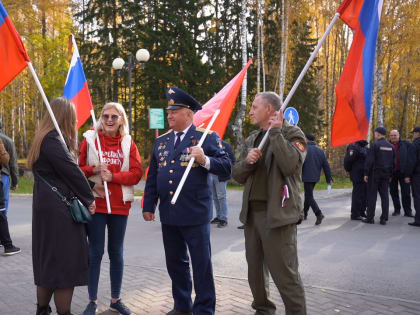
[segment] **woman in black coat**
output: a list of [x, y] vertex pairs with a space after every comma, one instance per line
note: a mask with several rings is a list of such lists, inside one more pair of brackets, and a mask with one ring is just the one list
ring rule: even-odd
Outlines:
[[88, 275], [88, 247], [85, 224], [74, 223], [67, 205], [39, 176], [43, 177], [49, 184], [57, 188], [59, 192], [68, 198], [75, 196], [93, 213], [95, 209], [94, 197], [87, 179], [79, 168], [74, 154], [76, 147], [76, 114], [74, 104], [65, 98], [56, 98], [51, 103], [51, 107], [66, 143], [64, 144], [54, 126], [50, 115], [46, 114], [40, 126], [35, 135], [28, 157], [28, 166], [33, 169], [34, 177], [33, 208], [32, 233], [33, 267], [35, 284], [37, 288], [37, 315], [52, 313], [49, 304], [53, 294], [58, 314], [70, 314], [70, 309], [74, 287], [87, 285]]

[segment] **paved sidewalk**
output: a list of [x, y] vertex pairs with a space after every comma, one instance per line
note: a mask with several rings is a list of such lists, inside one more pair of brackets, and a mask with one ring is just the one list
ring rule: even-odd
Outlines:
[[[384, 314], [420, 314], [420, 302], [410, 301], [381, 297], [311, 286], [305, 287], [307, 302], [308, 314], [361, 314], [365, 315]], [[165, 269], [131, 265], [125, 265], [123, 288], [122, 298], [135, 314], [164, 314], [172, 309], [171, 284]], [[20, 254], [9, 257], [0, 257], [0, 314], [4, 315], [15, 314], [21, 315], [34, 314], [36, 299], [32, 272], [31, 251], [25, 251]], [[215, 280], [217, 295], [216, 313], [225, 315], [234, 314], [254, 314], [250, 305], [252, 298], [246, 279], [238, 279], [219, 276], [215, 275]], [[105, 260], [102, 266], [99, 294], [99, 305], [98, 314], [116, 314], [108, 310], [109, 291], [109, 263]], [[71, 311], [75, 314], [81, 314], [87, 302], [87, 292], [86, 287], [76, 289]], [[284, 308], [279, 295], [273, 284], [271, 286], [272, 298], [278, 308], [277, 314], [284, 314]]]

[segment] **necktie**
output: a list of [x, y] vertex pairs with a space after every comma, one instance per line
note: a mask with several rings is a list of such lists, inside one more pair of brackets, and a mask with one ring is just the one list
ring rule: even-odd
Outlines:
[[181, 141], [181, 137], [183, 134], [183, 132], [178, 132], [176, 135], [177, 138], [176, 139], [174, 147], [174, 150], [176, 150]]

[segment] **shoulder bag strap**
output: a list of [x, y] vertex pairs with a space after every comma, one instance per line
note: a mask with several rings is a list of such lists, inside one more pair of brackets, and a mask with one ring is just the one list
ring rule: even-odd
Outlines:
[[58, 189], [50, 184], [50, 183], [37, 172], [34, 172], [46, 185], [50, 187], [52, 191], [56, 193], [67, 206], [70, 206], [70, 204], [66, 197], [58, 191]]

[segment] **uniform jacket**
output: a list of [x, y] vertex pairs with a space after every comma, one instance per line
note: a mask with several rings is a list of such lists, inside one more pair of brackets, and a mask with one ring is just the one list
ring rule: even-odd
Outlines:
[[367, 157], [365, 163], [364, 176], [371, 176], [373, 170], [373, 176], [380, 178], [384, 178], [392, 176], [395, 168], [395, 157], [394, 146], [389, 142], [383, 138], [382, 138], [372, 143], [368, 151]]
[[[230, 161], [232, 165], [233, 166], [236, 160], [232, 147], [228, 142], [224, 141], [222, 141], [222, 145], [224, 150], [228, 155]], [[218, 178], [219, 182], [226, 181], [230, 180], [232, 176], [229, 173], [229, 176], [218, 176]]]
[[[133, 201], [133, 185], [137, 184], [140, 180], [142, 175], [142, 169], [140, 156], [136, 146], [130, 136], [122, 137], [121, 136], [113, 137], [107, 136], [100, 131], [99, 136], [101, 143], [101, 147], [105, 162], [112, 173], [113, 177], [112, 181], [107, 183], [110, 194], [111, 214], [128, 215], [131, 207], [131, 201]], [[97, 144], [95, 140], [95, 131], [91, 130], [84, 134], [85, 138], [80, 146], [79, 164], [82, 170], [88, 178], [95, 182], [101, 181], [100, 177], [96, 179], [92, 169], [99, 163], [97, 148]], [[101, 213], [107, 213], [106, 198], [96, 198], [96, 212]]]
[[398, 154], [400, 163], [400, 171], [404, 178], [406, 174], [407, 174], [409, 166], [409, 153], [411, 145], [410, 141], [405, 140], [401, 140], [399, 141], [398, 152], [395, 153]]
[[415, 139], [410, 147], [409, 156], [409, 166], [407, 172], [408, 177], [412, 177], [416, 176], [416, 177], [420, 176], [420, 138], [416, 138], [418, 139]]
[[305, 161], [303, 165], [302, 174], [302, 182], [317, 182], [320, 180], [321, 170], [323, 168], [325, 176], [327, 184], [331, 182], [331, 172], [330, 167], [324, 152], [320, 147], [318, 147], [314, 141], [309, 141], [307, 145], [307, 153]]
[[364, 166], [368, 150], [365, 146], [361, 146], [358, 142], [354, 142], [348, 146], [344, 160], [344, 167], [346, 171], [350, 173], [350, 178], [352, 182], [363, 182], [364, 178]]
[[2, 166], [1, 171], [1, 172], [10, 176], [11, 182], [11, 187], [15, 187], [18, 183], [19, 175], [17, 160], [17, 155], [15, 146], [12, 140], [4, 134], [5, 133], [0, 132], [0, 139], [2, 140], [6, 150], [9, 153], [10, 159], [8, 164]]
[[[267, 206], [267, 220], [268, 228], [274, 228], [290, 224], [295, 224], [302, 220], [303, 216], [303, 207], [300, 193], [302, 166], [306, 156], [306, 144], [305, 137], [300, 128], [290, 125], [285, 119], [282, 128], [272, 128], [269, 132], [268, 140], [265, 145], [268, 146], [264, 163], [267, 168], [268, 193]], [[249, 206], [248, 201], [254, 174], [258, 163], [250, 164], [245, 160], [249, 149], [255, 148], [255, 141], [262, 129], [251, 133], [245, 142], [247, 150], [243, 153], [238, 161], [233, 168], [233, 178], [238, 182], [245, 185], [243, 197], [242, 209], [240, 215], [240, 220], [243, 224], [247, 223]], [[286, 183], [289, 189], [290, 198], [286, 201], [286, 205], [282, 208], [282, 200], [283, 188]]]
[[34, 173], [34, 183], [33, 206], [34, 210], [39, 211], [46, 207], [57, 209], [58, 212], [72, 220], [68, 207], [60, 198], [56, 193], [51, 190], [36, 174], [37, 172], [52, 185], [56, 187], [59, 192], [68, 198], [75, 196], [87, 207], [95, 200], [88, 182], [85, 176], [78, 166], [75, 158], [69, 152], [61, 140], [56, 130], [53, 130], [46, 135], [42, 142], [39, 157], [33, 166]]
[[188, 157], [187, 148], [198, 144], [204, 130], [191, 125], [178, 147], [174, 151], [174, 131], [162, 135], [156, 139], [153, 150], [143, 197], [143, 212], [155, 212], [156, 206], [159, 200], [160, 219], [163, 224], [181, 226], [196, 225], [209, 223], [212, 217], [211, 208], [212, 197], [208, 181], [208, 172], [220, 176], [229, 176], [231, 172], [231, 163], [226, 153], [222, 148], [220, 139], [216, 133], [209, 133], [203, 143], [202, 148], [205, 154], [210, 159], [210, 171], [196, 163], [194, 163], [175, 204], [171, 204], [172, 198], [185, 171], [188, 164]]

